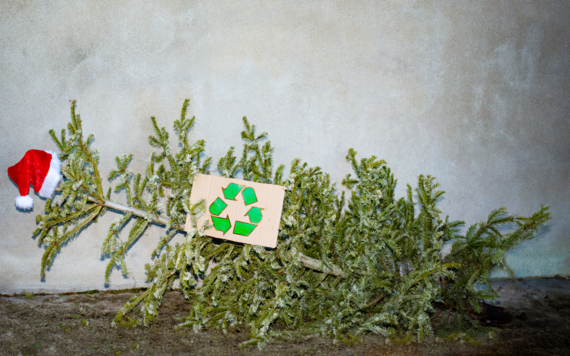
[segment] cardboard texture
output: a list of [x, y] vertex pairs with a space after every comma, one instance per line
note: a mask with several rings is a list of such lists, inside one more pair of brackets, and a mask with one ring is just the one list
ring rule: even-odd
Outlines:
[[[276, 248], [280, 220], [285, 192], [285, 188], [281, 186], [253, 182], [207, 175], [197, 175], [194, 180], [189, 203], [195, 204], [204, 198], [206, 202], [206, 212], [196, 221], [200, 227], [203, 223], [205, 218], [209, 220], [213, 227], [205, 231], [207, 236], [255, 245], [259, 245], [272, 248]], [[193, 228], [189, 214], [186, 221], [185, 231], [188, 231]]]

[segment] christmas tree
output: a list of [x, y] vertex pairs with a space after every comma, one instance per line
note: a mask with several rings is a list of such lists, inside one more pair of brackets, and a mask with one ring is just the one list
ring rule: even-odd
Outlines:
[[[41, 263], [41, 276], [62, 246], [107, 210], [117, 213], [101, 249], [102, 256], [110, 256], [104, 279], [118, 266], [126, 276], [125, 254], [150, 224], [161, 225], [165, 230], [154, 252], [155, 260], [146, 265], [149, 287], [128, 301], [117, 314], [113, 323], [131, 326], [151, 323], [158, 313], [163, 295], [178, 279], [181, 291], [193, 308], [177, 327], [216, 328], [226, 332], [235, 326], [246, 325], [251, 339], [245, 343], [261, 346], [274, 339], [319, 335], [348, 342], [356, 340], [364, 333], [423, 338], [433, 332], [430, 318], [437, 302], [460, 313], [456, 321], [468, 328], [477, 325], [468, 315], [479, 310], [481, 301], [497, 297], [489, 282], [489, 272], [496, 267], [504, 267], [504, 254], [520, 242], [534, 237], [538, 228], [551, 218], [548, 207], [543, 206], [529, 218], [511, 215], [503, 208], [492, 211], [486, 221], [471, 226], [461, 235], [462, 222], [442, 217], [436, 203], [443, 193], [432, 176], [419, 175], [417, 188], [407, 187], [407, 197], [395, 198], [396, 180], [386, 162], [375, 157], [357, 159], [357, 153], [350, 149], [346, 158], [354, 170], [342, 182], [348, 194], [338, 192], [328, 173], [295, 159], [286, 176], [283, 164], [274, 169], [271, 143], [244, 116], [243, 149], [239, 158], [233, 146], [218, 162], [217, 169], [221, 176], [233, 178], [240, 173], [245, 180], [281, 185], [286, 188], [277, 247], [272, 249], [210, 238], [203, 233], [210, 225], [197, 226], [197, 218], [206, 211], [204, 201], [190, 206], [189, 199], [195, 175], [207, 173], [212, 159], [205, 157], [205, 141], [188, 142], [188, 135], [196, 119], [186, 117], [189, 100], [185, 100], [180, 119], [173, 122], [181, 149], [175, 153], [171, 148], [167, 131], [151, 118], [155, 133], [148, 141], [155, 149], [144, 174], [129, 172], [130, 154], [115, 158], [117, 166], [107, 177], [117, 184], [105, 190], [98, 167], [100, 157], [92, 146], [93, 136], [84, 134], [80, 117], [75, 111], [75, 101], [71, 106], [71, 121], [58, 137], [50, 131], [61, 152], [63, 180], [55, 197], [46, 201], [44, 214], [37, 216], [39, 243], [46, 247]], [[112, 192], [126, 192], [126, 205], [112, 201]], [[186, 233], [183, 229], [188, 214], [196, 227]], [[171, 240], [176, 233], [184, 234], [184, 242], [172, 244]], [[127, 235], [120, 232], [131, 219], [135, 221]]]

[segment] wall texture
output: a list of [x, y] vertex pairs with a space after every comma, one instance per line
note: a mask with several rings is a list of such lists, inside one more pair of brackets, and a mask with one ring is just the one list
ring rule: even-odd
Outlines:
[[[156, 1], [152, 4], [139, 1], [4, 1], [0, 5], [0, 167], [3, 173], [31, 148], [56, 149], [47, 131], [64, 128], [69, 119], [69, 99], [76, 99], [84, 122], [84, 132], [94, 133], [104, 175], [113, 167], [115, 155], [135, 153], [134, 170], [142, 171], [151, 151], [146, 139], [152, 132], [150, 116], [156, 116], [160, 124], [171, 128], [185, 98], [191, 98], [190, 114], [198, 117], [192, 139], [206, 138], [208, 153], [217, 160], [232, 145], [240, 147], [241, 116], [245, 115], [273, 140], [276, 162], [288, 163], [297, 156], [330, 172], [337, 183], [351, 170], [344, 158], [349, 147], [354, 147], [361, 156], [376, 155], [387, 160], [399, 181], [402, 196], [406, 182], [414, 185], [418, 174], [434, 174], [447, 193], [439, 206], [453, 218], [473, 223], [484, 219], [492, 209], [506, 205], [512, 213], [529, 214], [545, 203], [552, 207], [554, 218], [535, 240], [520, 244], [506, 259], [517, 277], [570, 275], [570, 22], [570, 3], [566, 1], [275, 1]], [[0, 180], [0, 293], [72, 291], [107, 288], [103, 285], [105, 261], [98, 254], [109, 223], [115, 216], [111, 211], [61, 250], [43, 282], [39, 276], [42, 248], [31, 238], [36, 214], [43, 212], [43, 202], [36, 196], [34, 213], [19, 213], [12, 204], [19, 191], [5, 173]], [[159, 228], [151, 228], [129, 253], [127, 261], [133, 276], [125, 279], [115, 270], [109, 289], [144, 285], [144, 267], [157, 241]]]

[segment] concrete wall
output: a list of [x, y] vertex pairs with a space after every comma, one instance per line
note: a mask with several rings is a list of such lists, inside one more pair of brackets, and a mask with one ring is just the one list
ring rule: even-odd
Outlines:
[[[434, 174], [447, 193], [439, 206], [453, 218], [473, 223], [485, 219], [490, 210], [506, 205], [512, 213], [530, 214], [542, 204], [551, 205], [555, 217], [534, 241], [525, 242], [510, 253], [507, 261], [518, 277], [570, 275], [570, 157], [570, 48], [569, 1], [272, 1], [157, 1], [152, 4], [139, 1], [0, 1], [0, 169], [3, 173], [31, 148], [56, 149], [47, 131], [62, 128], [69, 120], [69, 99], [77, 99], [86, 132], [94, 133], [104, 176], [113, 167], [115, 155], [135, 153], [134, 169], [141, 171], [151, 151], [146, 139], [152, 131], [149, 116], [156, 116], [161, 125], [171, 128], [185, 98], [191, 98], [190, 114], [198, 117], [192, 139], [206, 138], [208, 153], [217, 161], [231, 145], [240, 146], [241, 117], [245, 115], [262, 130], [268, 131], [275, 147], [275, 161], [288, 163], [297, 156], [328, 171], [338, 183], [351, 170], [344, 158], [349, 147], [354, 147], [362, 157], [374, 154], [387, 160], [398, 178], [401, 196], [406, 183], [415, 185], [417, 174]], [[35, 215], [42, 212], [43, 202], [36, 196], [34, 213], [19, 213], [12, 204], [19, 191], [5, 173], [0, 183], [0, 293], [103, 289], [104, 262], [98, 253], [113, 213], [109, 213], [62, 249], [43, 282], [39, 277], [42, 250], [31, 237]], [[144, 285], [144, 267], [156, 243], [158, 228], [151, 228], [129, 253], [128, 262], [133, 277], [125, 279], [117, 271], [113, 274], [111, 289]]]

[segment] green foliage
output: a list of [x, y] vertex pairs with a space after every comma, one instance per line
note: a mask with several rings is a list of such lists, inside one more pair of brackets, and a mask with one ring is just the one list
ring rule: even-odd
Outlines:
[[[504, 208], [493, 211], [487, 221], [469, 227], [464, 235], [459, 234], [462, 223], [442, 217], [436, 203], [443, 193], [433, 177], [420, 175], [417, 189], [408, 188], [407, 197], [395, 198], [396, 179], [385, 162], [374, 157], [358, 159], [355, 151], [350, 149], [346, 158], [354, 170], [342, 182], [347, 192], [338, 193], [330, 175], [297, 159], [292, 162], [288, 177], [284, 178], [284, 165], [273, 171], [272, 147], [265, 133], [259, 134], [244, 116], [243, 149], [239, 160], [232, 146], [216, 165], [221, 176], [232, 177], [240, 173], [245, 180], [283, 185], [286, 189], [277, 247], [272, 249], [209, 238], [204, 233], [209, 223], [184, 233], [184, 242], [171, 244], [172, 237], [181, 231], [188, 215], [196, 228], [198, 217], [206, 211], [204, 201], [190, 207], [189, 198], [194, 176], [207, 173], [212, 159], [204, 156], [205, 141], [187, 142], [195, 120], [186, 118], [187, 99], [179, 120], [173, 122], [181, 150], [174, 154], [170, 148], [168, 132], [152, 118], [155, 134], [148, 141], [157, 151], [152, 153], [144, 175], [131, 173], [127, 167], [133, 155], [116, 157], [117, 168], [111, 171], [108, 178], [118, 183], [105, 194], [97, 168], [98, 153], [90, 148], [93, 136], [83, 139], [80, 119], [72, 106], [72, 121], [68, 126], [69, 140], [62, 131], [60, 139], [50, 132], [62, 152], [59, 157], [67, 162], [63, 169], [65, 179], [56, 197], [46, 202], [45, 214], [37, 217], [39, 242], [47, 246], [42, 262], [42, 276], [62, 245], [108, 209], [121, 213], [111, 225], [100, 252], [110, 259], [105, 274], [106, 282], [115, 266], [128, 275], [124, 256], [150, 224], [163, 225], [165, 231], [154, 252], [154, 260], [145, 266], [150, 287], [129, 300], [117, 314], [113, 323], [128, 326], [149, 325], [157, 315], [164, 294], [178, 279], [181, 291], [193, 308], [177, 327], [216, 328], [226, 332], [232, 328], [247, 326], [251, 339], [243, 344], [256, 344], [260, 347], [272, 340], [320, 335], [347, 342], [358, 341], [363, 333], [370, 332], [407, 340], [432, 334], [430, 317], [435, 301], [454, 308], [465, 316], [479, 308], [479, 301], [496, 295], [488, 283], [491, 268], [504, 267], [504, 253], [521, 242], [533, 238], [538, 228], [551, 217], [546, 206], [527, 218], [508, 215]], [[113, 191], [125, 190], [127, 206], [110, 201]], [[135, 221], [123, 240], [122, 231], [131, 219]], [[442, 259], [441, 251], [447, 247], [450, 252]], [[134, 312], [139, 305], [141, 318]]]
[[[508, 215], [506, 209], [502, 208], [492, 211], [489, 215], [487, 221], [472, 225], [467, 230], [465, 236], [456, 234], [451, 253], [444, 260], [456, 263], [461, 267], [454, 269], [455, 281], [451, 284], [444, 280], [442, 282], [442, 299], [448, 304], [454, 307], [462, 316], [459, 320], [469, 320], [466, 314], [473, 311], [480, 312], [478, 301], [485, 299], [494, 299], [499, 295], [491, 287], [489, 279], [489, 271], [495, 267], [508, 268], [504, 263], [504, 256], [507, 251], [522, 241], [533, 238], [537, 229], [549, 220], [551, 215], [546, 206], [541, 206], [539, 210], [529, 217], [522, 217], [514, 215]], [[505, 225], [514, 224], [519, 228], [501, 232]], [[486, 285], [485, 289], [478, 288], [482, 285]]]
[[68, 130], [71, 135], [68, 139], [64, 128], [61, 132], [61, 139], [57, 138], [55, 132], [51, 129], [50, 134], [61, 151], [60, 159], [69, 163], [61, 168], [64, 180], [60, 185], [60, 193], [53, 199], [47, 199], [45, 207], [45, 215], [38, 215], [36, 219], [38, 226], [34, 233], [38, 238], [38, 243], [46, 246], [41, 265], [41, 276], [45, 278], [45, 270], [52, 262], [57, 251], [73, 237], [100, 215], [104, 213], [105, 208], [102, 204], [105, 200], [101, 184], [101, 180], [98, 168], [98, 153], [89, 147], [93, 139], [93, 134], [84, 139], [79, 115], [75, 115], [75, 101], [71, 107], [71, 121], [68, 125]]

